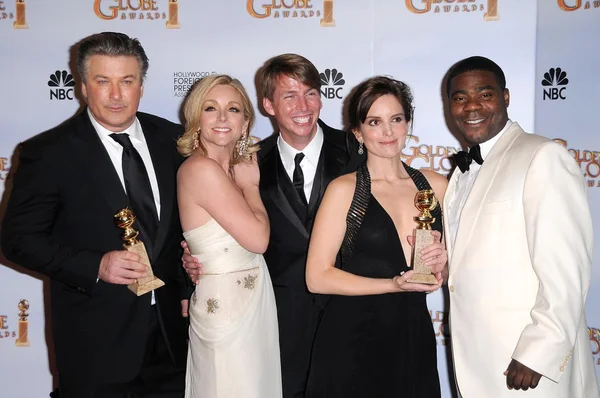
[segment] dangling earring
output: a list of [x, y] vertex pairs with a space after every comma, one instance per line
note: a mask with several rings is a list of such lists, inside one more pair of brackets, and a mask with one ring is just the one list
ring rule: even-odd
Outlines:
[[363, 143], [362, 141], [360, 142], [359, 143], [358, 151], [357, 151], [359, 155], [363, 155], [364, 154]]
[[198, 142], [199, 140], [199, 133], [200, 129], [193, 134], [192, 152], [193, 151], [194, 151], [198, 148], [199, 144]]
[[244, 156], [247, 150], [248, 144], [248, 136], [247, 132], [244, 132], [240, 138], [238, 142], [238, 155], [240, 156]]

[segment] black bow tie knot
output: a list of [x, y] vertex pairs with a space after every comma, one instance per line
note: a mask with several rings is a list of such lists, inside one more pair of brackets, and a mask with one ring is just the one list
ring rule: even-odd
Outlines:
[[458, 166], [462, 173], [464, 173], [470, 169], [470, 164], [474, 161], [480, 165], [483, 163], [483, 159], [481, 155], [480, 146], [476, 145], [470, 148], [469, 152], [463, 151], [459, 151], [455, 156], [456, 162]]

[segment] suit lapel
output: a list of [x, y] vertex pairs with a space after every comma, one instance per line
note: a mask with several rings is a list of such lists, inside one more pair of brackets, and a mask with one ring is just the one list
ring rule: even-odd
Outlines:
[[340, 176], [346, 166], [349, 157], [347, 152], [337, 146], [331, 139], [331, 133], [324, 128], [324, 140], [320, 155], [310, 200], [309, 207], [309, 215], [314, 215], [318, 207], [328, 185], [332, 180]]
[[523, 132], [517, 123], [513, 123], [494, 146], [484, 162], [475, 181], [461, 213], [452, 260], [454, 264], [459, 264], [462, 256], [467, 248], [473, 232], [477, 229], [477, 222], [481, 208], [505, 157], [507, 152], [510, 148], [519, 134]]
[[277, 207], [300, 233], [308, 239], [309, 237], [308, 231], [286, 198], [280, 186], [279, 175], [279, 169], [283, 167], [279, 158], [279, 152], [275, 143], [263, 157], [260, 164], [261, 184], [261, 189], [266, 196], [268, 196]]
[[85, 165], [87, 173], [94, 182], [101, 195], [111, 210], [114, 215], [120, 210], [129, 206], [129, 200], [112, 162], [107, 152], [90, 120], [85, 109], [80, 115], [76, 116], [77, 120], [77, 130], [73, 136], [77, 143], [74, 152], [81, 157], [81, 164]]
[[[443, 202], [443, 214], [447, 216], [450, 215], [449, 208], [450, 203], [452, 203], [455, 198], [457, 182], [459, 176], [460, 170], [456, 167], [450, 179]], [[447, 217], [443, 224], [444, 226], [444, 233], [447, 251], [448, 253], [449, 264], [451, 263], [453, 254], [454, 243], [450, 229], [450, 223]]]
[[156, 236], [156, 240], [152, 246], [152, 259], [156, 258], [167, 236], [171, 222], [175, 191], [175, 174], [172, 149], [176, 143], [170, 142], [169, 134], [162, 134], [153, 123], [138, 115], [146, 141], [152, 160], [153, 167], [156, 175], [160, 196], [160, 216], [158, 230]]

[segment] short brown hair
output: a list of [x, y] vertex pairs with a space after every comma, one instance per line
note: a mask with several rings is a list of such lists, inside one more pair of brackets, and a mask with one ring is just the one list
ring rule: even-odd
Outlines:
[[312, 88], [317, 89], [320, 93], [321, 82], [319, 73], [316, 67], [307, 59], [299, 54], [287, 53], [273, 57], [266, 61], [260, 72], [260, 81], [262, 98], [266, 98], [272, 101], [275, 89], [277, 84], [277, 80], [282, 76], [288, 76]]
[[384, 95], [393, 95], [399, 102], [404, 110], [406, 122], [409, 123], [413, 117], [413, 96], [409, 87], [403, 82], [384, 76], [375, 76], [362, 82], [352, 90], [348, 104], [348, 118], [351, 130], [356, 129], [365, 121], [371, 107], [376, 100]]

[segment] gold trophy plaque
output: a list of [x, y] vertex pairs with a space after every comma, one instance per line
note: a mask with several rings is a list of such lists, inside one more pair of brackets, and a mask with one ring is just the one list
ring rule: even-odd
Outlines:
[[148, 266], [147, 271], [147, 276], [139, 279], [134, 283], [128, 285], [128, 288], [138, 296], [145, 294], [162, 286], [164, 286], [164, 282], [155, 276], [152, 271], [149, 258], [146, 251], [144, 243], [137, 239], [139, 232], [135, 230], [132, 226], [136, 218], [132, 211], [127, 208], [124, 208], [114, 215], [114, 221], [118, 228], [124, 229], [122, 238], [125, 242], [122, 246], [127, 250], [136, 253], [142, 258], [142, 262]]
[[168, 18], [166, 23], [166, 27], [169, 29], [179, 29], [180, 27], [178, 20], [178, 9], [179, 5], [177, 1], [178, 0], [169, 0], [168, 5]]
[[436, 277], [431, 272], [430, 267], [428, 267], [420, 257], [421, 250], [434, 242], [434, 238], [431, 234], [431, 225], [436, 219], [429, 213], [438, 206], [438, 201], [434, 194], [433, 190], [421, 190], [415, 195], [414, 204], [420, 212], [418, 216], [412, 218], [418, 224], [417, 228], [413, 230], [414, 243], [411, 258], [411, 267], [414, 272], [408, 282], [428, 284], [438, 284]]
[[333, 0], [324, 0], [323, 3], [323, 17], [320, 21], [320, 26], [323, 27], [334, 27], [336, 26], [335, 21], [333, 17], [333, 9], [334, 7]]
[[25, 299], [21, 299], [18, 304], [19, 313], [18, 326], [18, 336], [15, 343], [16, 347], [27, 347], [31, 345], [28, 339], [28, 321], [27, 319], [29, 315], [27, 311], [29, 308], [29, 302]]
[[16, 29], [28, 29], [28, 26], [26, 20], [26, 5], [24, 0], [16, 0], [15, 8], [16, 18], [15, 16], [15, 21], [13, 23], [13, 28]]

